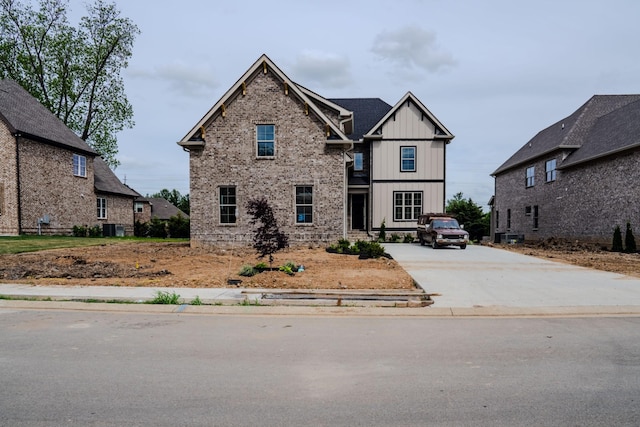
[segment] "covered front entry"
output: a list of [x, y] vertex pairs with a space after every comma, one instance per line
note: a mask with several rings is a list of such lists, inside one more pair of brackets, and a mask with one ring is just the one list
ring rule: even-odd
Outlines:
[[358, 230], [367, 231], [367, 193], [355, 194], [350, 194], [349, 200], [350, 202], [350, 230]]

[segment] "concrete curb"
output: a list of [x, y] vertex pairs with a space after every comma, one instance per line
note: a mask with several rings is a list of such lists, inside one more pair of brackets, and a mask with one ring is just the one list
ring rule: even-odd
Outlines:
[[334, 317], [338, 316], [351, 317], [422, 317], [451, 318], [510, 317], [610, 317], [614, 316], [635, 317], [640, 316], [640, 306], [596, 306], [574, 307], [481, 307], [468, 308], [422, 307], [417, 308], [407, 307], [403, 308], [389, 307], [356, 307], [269, 305], [164, 305], [137, 303], [111, 303], [95, 302], [19, 300], [0, 300], [0, 309], [83, 311], [141, 313], [192, 315], [229, 315], [252, 316], [303, 316]]

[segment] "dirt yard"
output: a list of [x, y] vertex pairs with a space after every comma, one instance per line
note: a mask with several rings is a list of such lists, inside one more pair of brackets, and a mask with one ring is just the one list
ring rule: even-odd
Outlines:
[[564, 241], [555, 239], [550, 239], [534, 243], [507, 245], [499, 245], [501, 248], [537, 257], [605, 271], [613, 272], [636, 277], [640, 277], [640, 254], [615, 253], [604, 249], [598, 245]]
[[360, 259], [356, 256], [327, 253], [324, 248], [306, 249], [289, 249], [275, 254], [273, 266], [277, 267], [289, 262], [304, 266], [304, 271], [291, 276], [281, 271], [265, 271], [252, 277], [242, 277], [238, 274], [244, 265], [255, 265], [262, 261], [268, 263], [268, 259], [259, 259], [252, 248], [225, 250], [214, 248], [190, 248], [188, 243], [125, 243], [70, 249], [60, 249], [13, 255], [0, 255], [0, 280], [4, 282], [38, 284], [170, 287], [229, 287], [228, 279], [242, 280], [241, 287], [257, 288], [312, 289], [414, 289], [413, 279], [394, 261], [387, 258], [371, 259]]
[[[266, 271], [251, 277], [242, 277], [238, 274], [244, 265], [255, 265], [260, 261], [252, 248], [226, 250], [215, 248], [190, 248], [187, 243], [125, 243], [70, 249], [60, 249], [14, 255], [0, 255], [0, 282], [39, 284], [170, 287], [230, 287], [228, 280], [242, 280], [241, 287], [257, 288], [306, 289], [386, 289], [405, 290], [414, 288], [412, 279], [395, 261], [385, 258], [360, 260], [357, 256], [328, 253], [324, 248], [304, 249], [291, 249], [275, 254], [274, 267], [290, 262], [304, 266], [304, 271], [291, 276], [279, 271]], [[582, 245], [551, 240], [532, 245], [504, 245], [499, 247], [525, 254], [576, 265], [640, 277], [640, 254], [611, 253], [593, 245]]]

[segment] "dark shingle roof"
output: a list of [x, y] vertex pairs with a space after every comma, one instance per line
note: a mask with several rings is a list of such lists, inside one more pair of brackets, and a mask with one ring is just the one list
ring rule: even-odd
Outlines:
[[133, 197], [139, 197], [140, 194], [123, 184], [121, 182], [116, 176], [103, 159], [99, 157], [95, 157], [94, 162], [94, 187], [97, 192], [108, 193]]
[[371, 130], [373, 126], [377, 124], [393, 107], [378, 98], [341, 98], [328, 100], [354, 113], [354, 129], [351, 135], [349, 135], [350, 139], [357, 141], [361, 140], [363, 136]]
[[590, 130], [581, 147], [569, 156], [566, 160], [562, 162], [562, 167], [569, 167], [573, 165], [598, 158], [624, 150], [640, 146], [640, 100], [630, 103], [598, 118]]
[[638, 123], [628, 122], [634, 114], [638, 114], [640, 95], [595, 95], [571, 115], [542, 130], [514, 154], [492, 174], [495, 175], [560, 149], [571, 149], [576, 150], [557, 167], [566, 167], [573, 164], [604, 155], [609, 152], [627, 148], [638, 143]]
[[46, 142], [73, 150], [89, 154], [96, 155], [96, 152], [35, 98], [14, 81], [9, 79], [0, 80], [0, 119], [6, 122], [13, 132], [17, 132], [41, 139]]
[[148, 200], [151, 205], [151, 217], [157, 217], [162, 220], [167, 220], [171, 217], [180, 214], [184, 218], [189, 218], [189, 216], [183, 212], [164, 198], [147, 198], [142, 200]]

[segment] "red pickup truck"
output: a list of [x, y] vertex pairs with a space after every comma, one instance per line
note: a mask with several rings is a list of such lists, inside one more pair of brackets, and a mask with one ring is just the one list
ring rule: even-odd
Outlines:
[[465, 249], [469, 241], [469, 233], [462, 228], [453, 216], [446, 214], [436, 214], [432, 213], [420, 215], [418, 219], [417, 232], [417, 236], [421, 245], [429, 244], [435, 249], [444, 246], [458, 246], [462, 249]]

